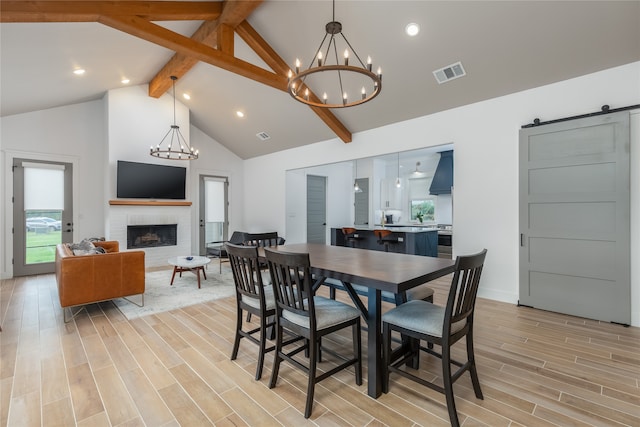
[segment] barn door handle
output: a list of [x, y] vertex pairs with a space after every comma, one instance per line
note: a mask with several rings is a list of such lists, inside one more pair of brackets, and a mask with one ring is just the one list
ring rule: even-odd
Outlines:
[[524, 233], [520, 233], [520, 246], [522, 247], [526, 246], [524, 244]]

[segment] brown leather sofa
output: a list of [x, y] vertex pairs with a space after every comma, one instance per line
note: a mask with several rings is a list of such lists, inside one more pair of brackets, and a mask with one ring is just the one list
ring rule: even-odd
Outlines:
[[133, 251], [119, 252], [119, 241], [100, 241], [93, 244], [105, 248], [106, 254], [75, 255], [68, 244], [58, 244], [56, 248], [56, 275], [60, 303], [65, 313], [65, 322], [68, 321], [65, 308], [145, 293], [145, 251]]

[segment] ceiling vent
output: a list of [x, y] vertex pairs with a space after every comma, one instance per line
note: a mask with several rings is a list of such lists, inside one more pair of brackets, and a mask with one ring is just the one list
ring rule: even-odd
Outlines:
[[457, 78], [467, 75], [460, 61], [456, 63], [448, 66], [438, 70], [432, 71], [438, 83], [441, 84]]
[[271, 137], [265, 132], [260, 132], [255, 135], [260, 139], [260, 140], [265, 141], [269, 140]]

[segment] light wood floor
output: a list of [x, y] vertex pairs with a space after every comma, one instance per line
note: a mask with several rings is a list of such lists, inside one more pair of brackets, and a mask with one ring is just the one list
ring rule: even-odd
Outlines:
[[[109, 302], [91, 305], [69, 325], [63, 322], [53, 274], [1, 281], [0, 322], [1, 326], [0, 418], [2, 426], [202, 426], [206, 425], [233, 426], [315, 425], [328, 426], [449, 426], [443, 395], [392, 376], [391, 392], [375, 400], [366, 395], [366, 384], [356, 387], [352, 371], [343, 372], [317, 385], [313, 414], [309, 420], [303, 419], [305, 376], [284, 363], [276, 389], [267, 388], [273, 356], [267, 356], [263, 378], [258, 382], [253, 380], [257, 352], [254, 345], [243, 341], [237, 361], [229, 361], [235, 320], [234, 299], [226, 299], [129, 321]], [[485, 399], [476, 400], [467, 373], [453, 386], [462, 426], [640, 426], [640, 330], [479, 299], [477, 306], [475, 338], [479, 376]], [[438, 364], [424, 355], [421, 360], [422, 373], [436, 380], [440, 376]], [[436, 303], [443, 303], [447, 281], [435, 282]], [[337, 347], [348, 343], [346, 334], [322, 342]]]

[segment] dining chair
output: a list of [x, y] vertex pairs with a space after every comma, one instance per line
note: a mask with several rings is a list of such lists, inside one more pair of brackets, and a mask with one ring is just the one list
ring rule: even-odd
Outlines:
[[222, 263], [228, 261], [228, 257], [225, 246], [226, 243], [238, 244], [242, 244], [244, 242], [246, 233], [237, 231], [234, 231], [230, 239], [226, 241], [215, 241], [207, 243], [206, 254], [209, 258], [217, 258], [219, 261], [219, 269], [221, 274], [221, 269]]
[[[479, 399], [483, 399], [476, 367], [473, 344], [473, 322], [476, 297], [487, 249], [476, 254], [457, 257], [452, 282], [445, 307], [420, 300], [414, 300], [398, 306], [383, 314], [383, 392], [388, 393], [390, 373], [396, 373], [439, 392], [445, 394], [451, 425], [455, 427], [459, 426], [453, 391], [453, 384], [464, 372], [469, 371], [475, 395]], [[444, 387], [429, 381], [409, 371], [410, 367], [406, 362], [413, 359], [418, 351], [424, 351], [441, 359], [442, 363], [442, 372]], [[451, 358], [451, 345], [466, 336], [467, 361], [463, 363]], [[393, 330], [410, 339], [404, 343], [414, 341], [410, 349], [405, 345], [392, 349], [391, 334]], [[422, 340], [431, 345], [427, 348], [419, 345]], [[434, 351], [433, 345], [441, 346], [441, 353]], [[451, 368], [452, 364], [459, 367], [453, 374]]]
[[[348, 304], [322, 297], [313, 295], [313, 286], [308, 253], [289, 253], [265, 248], [266, 256], [276, 303], [276, 349], [269, 388], [275, 387], [278, 377], [281, 362], [285, 360], [308, 375], [307, 395], [304, 415], [306, 419], [311, 415], [314, 398], [315, 384], [354, 364], [356, 384], [362, 385], [361, 331], [360, 326], [360, 311]], [[322, 373], [317, 373], [317, 365], [319, 361], [322, 337], [348, 327], [352, 328], [353, 357], [346, 357], [328, 348], [322, 347], [323, 354], [328, 353], [338, 359], [338, 365]], [[304, 344], [291, 348], [284, 343], [283, 338], [285, 329], [290, 334], [303, 339]], [[308, 363], [300, 362], [301, 357], [293, 358], [303, 351], [308, 355]]]
[[[259, 352], [255, 379], [260, 380], [262, 373], [265, 354], [275, 349], [275, 345], [266, 348], [267, 328], [275, 326], [275, 300], [272, 287], [263, 285], [262, 273], [259, 267], [258, 247], [236, 245], [227, 243], [226, 248], [235, 283], [237, 308], [235, 338], [231, 356], [231, 360], [235, 360], [237, 356], [241, 339], [246, 338], [259, 346]], [[257, 316], [260, 322], [258, 327], [248, 330], [244, 330], [243, 311]]]

